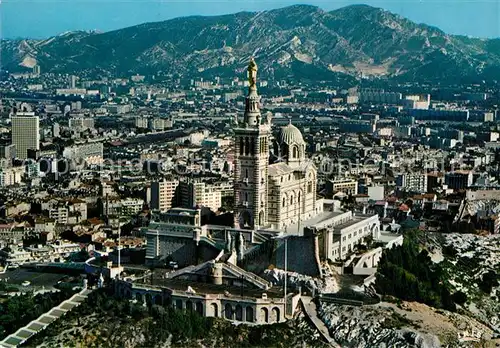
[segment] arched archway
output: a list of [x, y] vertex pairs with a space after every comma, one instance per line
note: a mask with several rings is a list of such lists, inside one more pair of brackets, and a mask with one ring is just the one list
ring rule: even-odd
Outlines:
[[247, 210], [245, 210], [240, 213], [239, 221], [240, 223], [240, 227], [248, 227], [252, 226], [252, 217], [251, 213]]
[[210, 305], [212, 313], [214, 317], [218, 317], [219, 316], [218, 305], [215, 303], [213, 303]]
[[160, 295], [156, 295], [153, 297], [153, 301], [155, 305], [162, 305], [162, 296]]
[[264, 211], [260, 211], [259, 216], [259, 225], [262, 226], [263, 226], [265, 221], [264, 220]]
[[238, 321], [243, 321], [243, 310], [240, 304], [237, 304], [235, 310], [235, 319]]
[[143, 298], [141, 293], [138, 292], [135, 294], [135, 298], [137, 302], [143, 302]]
[[379, 226], [377, 224], [373, 224], [370, 229], [371, 235], [372, 238], [373, 236], [373, 239], [379, 239]]
[[146, 303], [149, 306], [153, 304], [153, 298], [151, 294], [150, 293], [146, 293], [145, 297]]
[[265, 308], [261, 308], [261, 315], [263, 319], [263, 320], [265, 323], [269, 323], [269, 313], [268, 309], [264, 307]]
[[231, 320], [233, 320], [233, 311], [232, 307], [228, 302], [225, 306], [224, 313], [225, 318]]
[[274, 307], [272, 310], [272, 318], [273, 316], [272, 320], [276, 322], [280, 322], [280, 311], [278, 307]]
[[203, 306], [202, 302], [196, 302], [195, 307], [196, 312], [202, 316], [203, 316]]
[[248, 306], [247, 305], [245, 312], [245, 321], [249, 322], [253, 322], [254, 320], [254, 311], [252, 307]]

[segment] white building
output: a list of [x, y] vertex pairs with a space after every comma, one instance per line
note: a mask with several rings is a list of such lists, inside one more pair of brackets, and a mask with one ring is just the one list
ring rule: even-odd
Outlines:
[[144, 200], [140, 199], [128, 198], [121, 200], [121, 214], [124, 215], [135, 215], [142, 211], [142, 210], [144, 206]]
[[427, 175], [424, 173], [420, 173], [404, 173], [400, 174], [397, 178], [397, 186], [401, 188], [402, 190], [412, 192], [423, 193], [427, 192]]
[[78, 131], [83, 131], [89, 129], [94, 129], [95, 121], [93, 118], [89, 117], [79, 117], [75, 118], [71, 118], [69, 121], [69, 127], [71, 130]]
[[373, 89], [362, 89], [359, 94], [359, 102], [362, 103], [371, 102], [375, 103], [394, 104], [398, 104], [402, 99], [402, 94], [398, 92], [387, 92], [383, 90]]
[[174, 201], [176, 198], [176, 191], [179, 184], [179, 180], [164, 180], [160, 181], [152, 182], [150, 190], [151, 194], [151, 202], [150, 200], [151, 209], [163, 211], [167, 211], [174, 206]]
[[17, 184], [21, 184], [23, 175], [25, 172], [25, 168], [23, 167], [13, 167], [11, 168], [4, 168], [0, 169], [0, 187], [5, 187], [12, 186]]
[[203, 182], [183, 181], [179, 183], [178, 193], [180, 205], [186, 208], [201, 207], [206, 207], [214, 211], [218, 210], [222, 204], [222, 193], [219, 186], [210, 184]]
[[103, 143], [93, 142], [95, 143], [90, 143], [66, 147], [63, 152], [63, 157], [72, 161], [76, 161], [85, 162], [81, 164], [84, 164], [90, 165], [95, 164], [101, 164], [103, 161]]
[[333, 180], [329, 180], [327, 183], [327, 187], [330, 188], [332, 192], [342, 192], [348, 195], [357, 195], [358, 193], [358, 184], [357, 180], [350, 178], [338, 178]]
[[57, 206], [49, 210], [49, 218], [54, 219], [58, 224], [62, 224], [64, 225], [68, 223], [68, 220], [69, 212], [66, 206]]
[[148, 118], [140, 116], [139, 116], [135, 118], [135, 127], [137, 128], [141, 128], [145, 129], [148, 128]]
[[320, 242], [320, 258], [325, 260], [329, 259], [333, 261], [338, 260], [343, 260], [354, 251], [356, 246], [360, 244], [365, 244], [367, 239], [371, 239], [376, 240], [380, 239], [380, 224], [378, 215], [354, 215], [351, 211], [342, 213], [331, 213], [330, 217], [309, 227], [309, 230], [317, 231], [314, 233], [320, 233], [319, 244]]
[[164, 118], [154, 117], [156, 118], [151, 118], [148, 125], [151, 130], [156, 131], [162, 131], [166, 129], [172, 128], [173, 124], [173, 122], [171, 118]]

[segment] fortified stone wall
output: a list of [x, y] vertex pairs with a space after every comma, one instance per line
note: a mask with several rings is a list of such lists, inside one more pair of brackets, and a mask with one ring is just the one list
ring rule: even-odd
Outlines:
[[[292, 236], [287, 238], [287, 271], [291, 271], [315, 277], [317, 276], [321, 276], [321, 268], [316, 259], [315, 241], [313, 237], [302, 237]], [[285, 239], [279, 239], [274, 252], [274, 265], [280, 269], [285, 269]]]

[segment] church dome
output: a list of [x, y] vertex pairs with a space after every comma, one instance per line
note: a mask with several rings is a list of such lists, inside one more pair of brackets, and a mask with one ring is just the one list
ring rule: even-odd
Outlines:
[[303, 137], [299, 129], [290, 123], [286, 126], [281, 128], [277, 139], [279, 144], [285, 144], [287, 145], [296, 144], [298, 145], [305, 144]]

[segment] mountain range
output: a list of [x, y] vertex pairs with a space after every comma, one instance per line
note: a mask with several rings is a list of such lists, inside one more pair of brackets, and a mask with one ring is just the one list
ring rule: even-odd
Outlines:
[[204, 17], [200, 16], [183, 17], [160, 22], [148, 23], [103, 33], [91, 32], [70, 32], [42, 40], [21, 39], [17, 40], [2, 40], [1, 60], [3, 70], [18, 71], [39, 64], [43, 72], [79, 73], [85, 71], [101, 71], [117, 74], [152, 73], [178, 73], [184, 75], [215, 74], [219, 76], [241, 74], [251, 56], [255, 56], [261, 70], [279, 77], [290, 76], [320, 80], [334, 79], [340, 75], [389, 77], [409, 81], [466, 81], [500, 79], [500, 39], [481, 39], [447, 34], [437, 28], [414, 22], [384, 10], [365, 5], [355, 5], [328, 12], [317, 7], [306, 5], [297, 5], [258, 13], [244, 12], [228, 15]]

